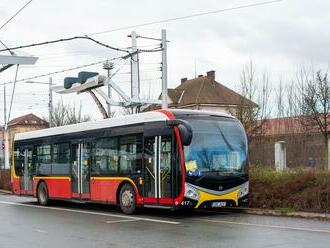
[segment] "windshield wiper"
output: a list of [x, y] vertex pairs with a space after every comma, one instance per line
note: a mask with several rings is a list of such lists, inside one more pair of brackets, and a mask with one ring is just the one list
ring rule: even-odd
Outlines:
[[241, 172], [239, 172], [239, 174], [236, 173], [232, 171], [233, 172], [228, 172], [226, 173], [227, 175], [236, 177], [241, 179], [245, 180], [247, 179], [242, 176], [241, 175], [245, 174]]
[[198, 182], [207, 176], [212, 175], [212, 172], [207, 172], [209, 173], [206, 173], [196, 180], [196, 182]]
[[[200, 175], [202, 176], [195, 181], [198, 182], [207, 176], [213, 175], [213, 177], [215, 173], [218, 173], [218, 176], [221, 176], [220, 172], [221, 173], [225, 174], [223, 175], [228, 175], [228, 174], [232, 176], [241, 177], [237, 175], [234, 172], [226, 170], [227, 169], [224, 169], [220, 170], [213, 170], [209, 171], [206, 173], [202, 175]], [[243, 178], [242, 176], [241, 178]]]

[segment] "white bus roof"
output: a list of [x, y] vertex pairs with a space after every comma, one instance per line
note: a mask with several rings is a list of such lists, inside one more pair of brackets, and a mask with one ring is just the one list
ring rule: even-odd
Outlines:
[[[106, 128], [122, 126], [127, 125], [131, 125], [141, 123], [159, 121], [164, 121], [169, 119], [164, 113], [156, 111], [152, 111], [113, 118], [99, 120], [57, 127], [49, 128], [33, 131], [22, 133], [15, 134], [14, 141], [24, 140], [52, 136], [89, 131]], [[175, 114], [197, 114], [214, 115], [234, 118], [229, 115], [224, 113], [193, 110], [186, 110], [170, 109], [169, 111]]]

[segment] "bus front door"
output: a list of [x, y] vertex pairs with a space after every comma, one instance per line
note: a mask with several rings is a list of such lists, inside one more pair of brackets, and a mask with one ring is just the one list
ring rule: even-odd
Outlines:
[[154, 136], [145, 138], [144, 147], [145, 147], [144, 156], [144, 201], [145, 205], [164, 205], [172, 206], [173, 204], [172, 188], [174, 187], [173, 182], [176, 180], [173, 180], [172, 159], [172, 136]]
[[90, 199], [90, 144], [86, 143], [81, 143], [77, 144], [72, 144], [72, 166], [71, 181], [72, 193], [72, 197], [78, 199]]

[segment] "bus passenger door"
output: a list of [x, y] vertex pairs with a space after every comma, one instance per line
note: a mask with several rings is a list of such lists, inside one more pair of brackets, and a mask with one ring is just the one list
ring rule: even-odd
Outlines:
[[72, 150], [71, 155], [72, 153], [72, 164], [71, 181], [72, 193], [72, 197], [78, 199], [90, 199], [90, 144], [86, 143], [80, 143], [78, 144], [72, 144], [71, 148]]
[[21, 188], [23, 189], [23, 193], [26, 194], [32, 194], [33, 176], [32, 154], [32, 149], [24, 149], [24, 165], [23, 176], [23, 180], [21, 184]]
[[154, 136], [152, 137], [146, 137], [144, 144], [145, 149], [144, 154], [144, 203], [147, 205], [172, 205], [173, 203], [172, 188], [174, 187], [173, 182], [176, 180], [172, 180], [173, 175], [172, 164], [172, 136]]

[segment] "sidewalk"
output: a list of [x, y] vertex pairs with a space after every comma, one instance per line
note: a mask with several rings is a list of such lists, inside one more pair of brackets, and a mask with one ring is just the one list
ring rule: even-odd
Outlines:
[[328, 213], [324, 213], [304, 212], [284, 212], [279, 210], [265, 209], [245, 208], [238, 208], [243, 211], [242, 212], [250, 214], [261, 215], [279, 216], [294, 217], [306, 218], [311, 219], [326, 220], [330, 220], [330, 214]]
[[0, 189], [0, 193], [3, 194], [12, 194], [12, 192], [8, 190]]

